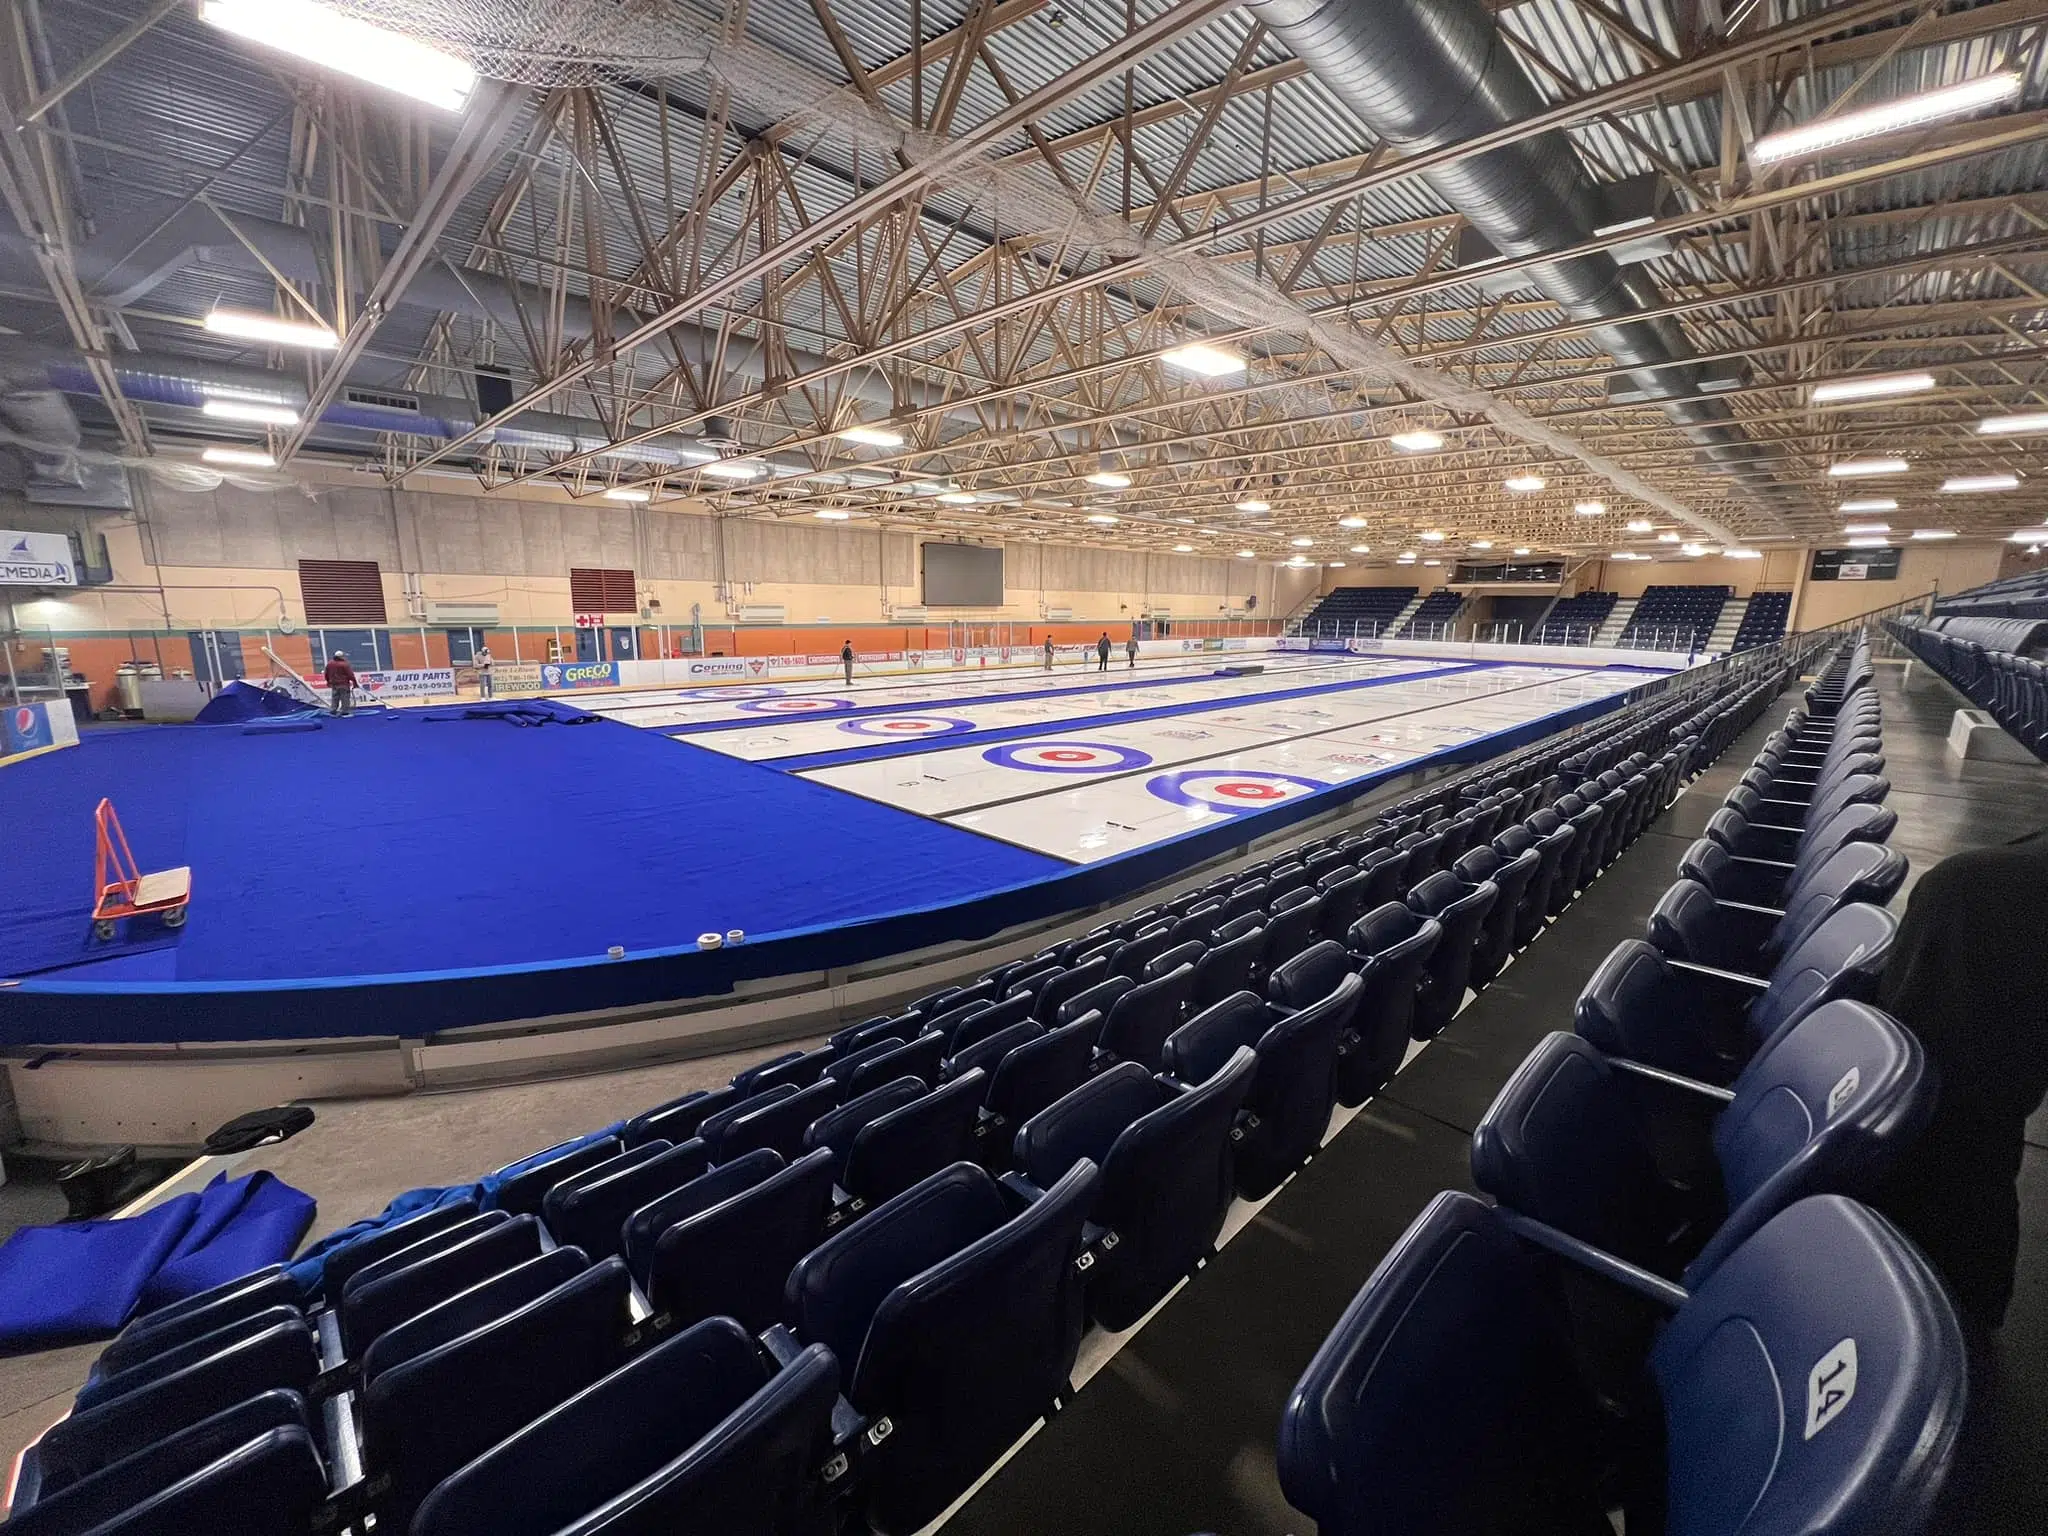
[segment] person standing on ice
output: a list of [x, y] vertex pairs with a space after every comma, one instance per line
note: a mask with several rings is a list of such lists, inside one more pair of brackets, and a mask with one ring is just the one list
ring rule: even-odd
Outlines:
[[1107, 672], [1112, 646], [1106, 630], [1101, 635], [1097, 643], [1097, 649], [1099, 662], [1098, 672]]
[[357, 676], [343, 651], [335, 651], [324, 669], [324, 679], [331, 692], [330, 714], [337, 717], [352, 713], [352, 693], [357, 684]]

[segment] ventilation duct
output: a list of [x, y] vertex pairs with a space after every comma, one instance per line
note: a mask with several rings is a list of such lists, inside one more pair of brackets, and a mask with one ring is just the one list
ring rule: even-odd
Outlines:
[[[1482, 0], [1246, 0], [1252, 10], [1320, 80], [1380, 136], [1408, 155], [1442, 149], [1532, 118], [1546, 107]], [[1723, 402], [1692, 399], [1701, 385], [1694, 350], [1675, 321], [1631, 318], [1664, 305], [1664, 297], [1646, 273], [1599, 254], [1531, 263], [1519, 277], [1579, 321], [1595, 323], [1589, 337], [1626, 370], [1642, 399], [1657, 401], [1712, 465], [1734, 474], [1747, 491], [1775, 510], [1780, 490]], [[1423, 174], [1424, 180], [1499, 252], [1516, 258], [1581, 244], [1611, 219], [1608, 204], [1562, 130], [1551, 130]]]

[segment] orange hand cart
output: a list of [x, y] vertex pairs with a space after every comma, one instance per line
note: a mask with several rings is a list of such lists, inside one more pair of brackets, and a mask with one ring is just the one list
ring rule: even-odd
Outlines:
[[166, 927], [182, 928], [189, 914], [191, 871], [186, 867], [141, 874], [110, 799], [102, 798], [95, 810], [95, 889], [97, 894], [93, 917], [95, 939], [107, 942], [115, 937], [121, 919], [157, 913]]

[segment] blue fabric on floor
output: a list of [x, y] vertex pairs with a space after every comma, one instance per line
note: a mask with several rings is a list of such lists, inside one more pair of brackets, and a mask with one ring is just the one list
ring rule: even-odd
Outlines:
[[192, 866], [193, 909], [173, 948], [120, 971], [121, 981], [256, 982], [525, 965], [692, 945], [699, 933], [737, 928], [759, 937], [955, 903], [1065, 869], [1060, 861], [603, 718], [573, 729], [507, 729], [499, 719], [430, 720], [395, 710], [383, 717], [331, 720], [322, 732], [252, 741], [235, 728], [174, 726], [88, 734], [78, 749], [9, 767], [0, 851], [0, 977], [43, 972], [53, 981], [95, 981], [93, 961], [78, 962], [92, 866], [92, 806], [111, 795], [143, 869]]
[[318, 715], [317, 708], [289, 694], [240, 680], [230, 680], [200, 711], [194, 720], [201, 724], [233, 724], [272, 718]]
[[365, 1218], [329, 1234], [288, 1267], [288, 1274], [309, 1298], [320, 1293], [328, 1260], [351, 1244], [405, 1218], [430, 1209], [466, 1199], [475, 1200], [479, 1208], [488, 1208], [491, 1198], [506, 1181], [529, 1168], [545, 1155], [564, 1155], [597, 1140], [620, 1133], [627, 1122], [621, 1121], [562, 1143], [553, 1144], [467, 1184], [413, 1189], [396, 1196], [377, 1216]]
[[176, 1248], [144, 1287], [139, 1310], [147, 1312], [292, 1257], [316, 1216], [315, 1199], [263, 1170], [231, 1182], [221, 1174], [199, 1195], [199, 1212]]
[[182, 1194], [137, 1217], [18, 1229], [0, 1249], [0, 1354], [10, 1354], [110, 1336], [130, 1318], [150, 1280], [177, 1245], [199, 1212], [200, 1198]]

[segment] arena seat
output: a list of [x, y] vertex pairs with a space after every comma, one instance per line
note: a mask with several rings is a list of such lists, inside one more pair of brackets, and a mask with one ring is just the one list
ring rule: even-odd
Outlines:
[[780, 1321], [783, 1284], [795, 1262], [819, 1241], [826, 1229], [833, 1191], [833, 1154], [821, 1148], [666, 1228], [655, 1242], [647, 1286], [649, 1304], [678, 1323], [693, 1323], [712, 1316], [730, 1315], [755, 1332]]
[[1191, 1012], [1207, 1007], [1236, 991], [1249, 988], [1265, 950], [1265, 929], [1255, 926], [1251, 931], [1210, 946], [1195, 966], [1189, 1008]]
[[[711, 1164], [710, 1152], [701, 1140], [694, 1139], [633, 1165], [605, 1174], [606, 1165], [550, 1191], [543, 1205], [548, 1232], [558, 1244], [579, 1247], [593, 1259], [624, 1254], [624, 1224], [636, 1211], [703, 1174]], [[726, 1162], [752, 1148], [753, 1141], [729, 1128], [719, 1148], [719, 1161]], [[771, 1117], [824, 1088], [816, 1083], [764, 1113]], [[734, 1124], [746, 1127], [750, 1122], [744, 1117]], [[828, 1096], [836, 1103], [836, 1090]]]
[[1367, 913], [1351, 930], [1345, 943], [1362, 983], [1360, 1001], [1343, 1036], [1336, 1071], [1337, 1099], [1353, 1108], [1379, 1091], [1399, 1068], [1412, 1035], [1415, 1003], [1424, 971], [1443, 938], [1442, 924], [1398, 902], [1389, 902]]
[[1488, 843], [1467, 852], [1454, 864], [1451, 874], [1468, 886], [1490, 881], [1499, 893], [1485, 915], [1472, 952], [1470, 981], [1474, 987], [1483, 987], [1499, 973], [1513, 953], [1523, 905], [1529, 886], [1541, 864], [1541, 856], [1533, 847], [1508, 860]]
[[949, 1031], [937, 1031], [946, 1039], [948, 1055], [970, 1048], [992, 1035], [1032, 1019], [1034, 1000], [1028, 995], [1007, 997], [999, 1002], [980, 1005]]
[[1829, 917], [1761, 979], [1671, 960], [1642, 940], [1624, 940], [1601, 964], [1580, 995], [1575, 1010], [1575, 1030], [1610, 1055], [1623, 1056], [1716, 1085], [1725, 1085], [1774, 1033], [1822, 1003], [1838, 998], [1866, 999], [1873, 995], [1897, 929], [1897, 921], [1880, 908], [1852, 903]]
[[93, 1528], [96, 1536], [170, 1536], [170, 1532], [233, 1531], [248, 1536], [301, 1536], [325, 1510], [328, 1477], [311, 1433], [298, 1425], [270, 1429], [161, 1491]]
[[637, 1284], [646, 1290], [658, 1240], [668, 1229], [766, 1180], [787, 1166], [787, 1160], [774, 1151], [763, 1149], [714, 1167], [676, 1189], [658, 1197], [634, 1211], [623, 1224], [624, 1254]]
[[1075, 993], [1060, 1005], [1055, 1024], [1065, 1025], [1092, 1012], [1105, 1016], [1113, 1006], [1138, 985], [1134, 978], [1118, 975], [1109, 975], [1083, 991]]
[[1418, 1039], [1432, 1039], [1450, 1020], [1464, 1000], [1481, 926], [1500, 895], [1490, 880], [1469, 884], [1445, 870], [1428, 877], [1410, 891], [1406, 904], [1418, 914], [1436, 920], [1443, 934], [1427, 960], [1417, 992], [1411, 1033]]
[[[776, 1090], [740, 1106], [742, 1112], [724, 1124], [716, 1143], [716, 1161], [726, 1162], [760, 1148], [771, 1148], [788, 1160], [800, 1152], [805, 1132], [814, 1119], [839, 1105], [850, 1085], [822, 1077], [818, 1082], [783, 1096]], [[889, 1052], [875, 1060], [886, 1063]]]
[[1102, 1019], [1089, 1014], [1008, 1052], [992, 1073], [975, 1135], [982, 1148], [982, 1161], [1006, 1166], [1014, 1128], [1087, 1078]]
[[1724, 807], [1710, 817], [1704, 830], [1705, 838], [1720, 844], [1731, 856], [1729, 872], [1739, 883], [1730, 898], [1780, 906], [1785, 891], [1803, 884], [1815, 868], [1842, 845], [1860, 842], [1885, 843], [1897, 825], [1897, 813], [1885, 805], [1862, 803], [1843, 808], [1825, 821], [1811, 822], [1796, 849], [1776, 849], [1769, 858], [1742, 852], [1744, 823], [1739, 813]]
[[1360, 867], [1350, 864], [1340, 864], [1324, 872], [1318, 884], [1323, 897], [1318, 919], [1318, 930], [1321, 937], [1341, 942], [1351, 926], [1367, 909], [1365, 904], [1371, 881], [1370, 875]]
[[839, 1169], [838, 1184], [854, 1202], [854, 1207], [878, 1204], [951, 1163], [973, 1157], [974, 1131], [987, 1089], [988, 1077], [977, 1067], [909, 1101], [884, 1110], [855, 1131]]
[[[1102, 1327], [1113, 1330], [1131, 1327], [1208, 1254], [1234, 1196], [1233, 1127], [1253, 1084], [1259, 1061], [1251, 1049], [1240, 1047], [1222, 1069], [1194, 1088], [1184, 1089], [1130, 1061], [1115, 1065], [1032, 1117], [1017, 1132], [1014, 1156], [1017, 1172], [1004, 1177], [1007, 1184], [1026, 1185], [1034, 1199], [1083, 1159], [1099, 1167], [1100, 1178], [1090, 1215], [1090, 1242], [1097, 1255], [1087, 1281], [1088, 1314]], [[1095, 1229], [1115, 1234], [1115, 1243], [1105, 1248]]]
[[1319, 895], [1301, 888], [1296, 888], [1269, 906], [1265, 930], [1266, 940], [1260, 959], [1260, 969], [1265, 974], [1321, 938], [1321, 918], [1322, 902]]
[[1044, 1035], [1045, 1028], [1033, 1020], [1026, 1018], [961, 1048], [957, 1048], [946, 1064], [947, 1077], [956, 1077], [978, 1068], [992, 1075], [996, 1067], [1009, 1052]]
[[[475, 1200], [463, 1198], [430, 1208], [386, 1226], [364, 1234], [332, 1253], [324, 1265], [322, 1287], [329, 1301], [339, 1300], [352, 1276], [385, 1257], [422, 1240], [443, 1229], [478, 1216], [480, 1210]], [[138, 1321], [138, 1326], [159, 1326], [210, 1300], [204, 1294], [173, 1305]]]
[[281, 1304], [244, 1316], [186, 1342], [138, 1360], [119, 1371], [93, 1373], [75, 1396], [73, 1411], [84, 1411], [202, 1361], [279, 1325], [304, 1321], [302, 1312], [295, 1306]]
[[1686, 1098], [1689, 1117], [1711, 1115], [1711, 1158], [1718, 1171], [1718, 1190], [1675, 1186], [1660, 1170], [1658, 1156], [1671, 1154], [1641, 1102], [1643, 1083], [1582, 1038], [1558, 1032], [1545, 1038], [1509, 1079], [1473, 1133], [1472, 1170], [1477, 1186], [1502, 1204], [1651, 1271], [1695, 1285], [1749, 1235], [1784, 1207], [1813, 1193], [1867, 1195], [1912, 1144], [1932, 1110], [1936, 1084], [1922, 1046], [1893, 1019], [1858, 1002], [1826, 1002], [1780, 1033], [1741, 1071], [1726, 1102], [1713, 1088], [1666, 1075], [1656, 1080], [1655, 1104]]
[[1135, 980], [1141, 979], [1149, 962], [1175, 944], [1171, 922], [1161, 922], [1147, 928], [1123, 944], [1111, 959], [1111, 973]]
[[925, 1096], [929, 1086], [920, 1078], [905, 1076], [875, 1088], [821, 1115], [805, 1129], [800, 1150], [806, 1152], [825, 1148], [833, 1153], [835, 1182], [842, 1170], [855, 1138], [866, 1125], [883, 1115]]
[[[728, 1127], [741, 1118], [754, 1115], [806, 1091], [789, 1084], [783, 1084], [751, 1097], [740, 1095], [722, 1109], [704, 1118], [698, 1129], [698, 1137], [715, 1149], [723, 1143]], [[841, 1068], [851, 1071], [849, 1064], [858, 1058], [844, 1056], [837, 1059], [821, 1081], [830, 1084], [845, 1084], [845, 1075], [834, 1075]], [[898, 1044], [894, 1041], [883, 1043], [860, 1055], [871, 1059]]]
[[703, 1121], [745, 1097], [743, 1090], [729, 1087], [721, 1089], [696, 1091], [655, 1107], [629, 1120], [623, 1131], [623, 1143], [630, 1147], [650, 1140], [663, 1139], [678, 1144], [697, 1137]]
[[[1239, 993], [1189, 1020], [1169, 1038], [1162, 1060], [1167, 1075], [1189, 1088], [1207, 1081], [1226, 1066], [1240, 1047], [1252, 1047], [1260, 1066], [1236, 1129], [1236, 1180], [1239, 1193], [1249, 1200], [1263, 1197], [1312, 1156], [1320, 1145], [1335, 1102], [1335, 1072], [1339, 1041], [1354, 1016], [1362, 988], [1357, 976], [1346, 973], [1329, 993], [1291, 1012], [1269, 1006], [1251, 992]], [[1283, 966], [1272, 983], [1280, 995], [1294, 995], [1294, 967], [1308, 972], [1321, 957], [1315, 948]]]
[[1039, 990], [1033, 1016], [1037, 1021], [1050, 1027], [1058, 1023], [1060, 1006], [1068, 999], [1108, 978], [1110, 971], [1108, 958], [1100, 957], [1075, 965], [1049, 979]]
[[404, 1531], [418, 1504], [444, 1478], [510, 1434], [616, 1368], [625, 1356], [630, 1280], [623, 1262], [614, 1258], [595, 1265], [520, 1310], [382, 1373], [363, 1389], [361, 1404], [365, 1469], [384, 1486], [375, 1506], [380, 1521]]
[[[1840, 846], [1796, 887], [1784, 892], [1785, 908], [1722, 901], [1705, 882], [1683, 877], [1666, 891], [1648, 920], [1646, 937], [1655, 947], [1671, 957], [1751, 975], [1766, 971], [1837, 910], [1854, 902], [1883, 907], [1903, 884], [1908, 862], [1893, 850], [1877, 844], [1853, 843]], [[1718, 873], [1727, 857], [1717, 844], [1701, 839], [1697, 863]]]
[[[816, 1346], [784, 1373], [764, 1361], [752, 1338], [730, 1318], [713, 1318], [697, 1324], [640, 1355], [523, 1427], [445, 1479], [420, 1506], [411, 1536], [551, 1536], [570, 1528], [615, 1531], [675, 1528], [678, 1521], [739, 1533], [782, 1533], [819, 1503], [818, 1474], [827, 1457], [838, 1370], [828, 1351]], [[677, 1464], [752, 1405], [788, 1374], [790, 1400], [777, 1408], [779, 1456], [744, 1458], [716, 1483], [681, 1475]]]
[[868, 1055], [850, 1070], [842, 1079], [846, 1096], [852, 1098], [904, 1075], [915, 1076], [928, 1083], [937, 1082], [942, 1072], [947, 1043], [943, 1035], [934, 1033], [921, 1036], [896, 1048]]
[[[601, 1136], [579, 1143], [565, 1143], [512, 1166], [520, 1170], [501, 1181], [490, 1201], [492, 1208], [514, 1214], [540, 1215], [546, 1192], [556, 1184], [618, 1155], [625, 1148], [619, 1136]], [[337, 1284], [331, 1270], [326, 1281], [330, 1288]], [[649, 1136], [643, 1140], [667, 1139]]]
[[132, 1509], [273, 1430], [287, 1428], [309, 1431], [309, 1415], [305, 1399], [295, 1391], [270, 1389], [141, 1447], [50, 1495], [24, 1502], [20, 1488], [4, 1528], [13, 1536], [78, 1536], [102, 1528], [105, 1522]]
[[789, 1052], [736, 1074], [731, 1085], [751, 1097], [770, 1088], [787, 1084], [803, 1088], [815, 1083], [838, 1054], [837, 1048], [829, 1042], [808, 1052], [798, 1051]]
[[281, 1266], [267, 1267], [135, 1319], [102, 1351], [93, 1368], [93, 1377], [110, 1375], [235, 1322], [279, 1305], [300, 1306], [303, 1292]]
[[587, 1269], [588, 1257], [577, 1247], [563, 1246], [513, 1266], [384, 1330], [367, 1348], [360, 1359], [362, 1380], [368, 1382], [384, 1371], [512, 1313]]
[[358, 1276], [344, 1296], [340, 1311], [341, 1333], [347, 1356], [356, 1358], [389, 1327], [542, 1252], [541, 1229], [537, 1219], [523, 1215], [482, 1230], [438, 1252], [380, 1274], [381, 1266]]
[[883, 1536], [907, 1536], [930, 1522], [1065, 1393], [1084, 1325], [1083, 1227], [1099, 1181], [1094, 1164], [1081, 1161], [1025, 1210], [1013, 1215], [993, 1179], [974, 1164], [957, 1163], [886, 1202], [805, 1255], [789, 1278], [788, 1296], [798, 1340], [827, 1346], [837, 1358], [856, 1360], [845, 1395], [871, 1421], [887, 1416], [892, 1430], [864, 1459], [865, 1518]]
[[248, 1399], [276, 1389], [306, 1395], [321, 1367], [312, 1329], [303, 1320], [276, 1324], [208, 1357], [152, 1379], [58, 1422], [45, 1432], [35, 1449], [41, 1497], [46, 1497], [137, 1450]]
[[[1429, 1532], [1608, 1533], [1608, 1493], [1649, 1484], [1638, 1503], [1666, 1506], [1669, 1531], [1786, 1531], [1835, 1536], [1879, 1530], [1915, 1536], [1924, 1526], [1952, 1460], [1967, 1396], [1960, 1327], [1927, 1262], [1879, 1216], [1841, 1196], [1816, 1196], [1785, 1209], [1735, 1251], [1695, 1292], [1674, 1294], [1675, 1311], [1648, 1358], [1662, 1414], [1662, 1455], [1631, 1448], [1602, 1420], [1594, 1396], [1575, 1369], [1557, 1289], [1502, 1213], [1463, 1193], [1444, 1193], [1428, 1206], [1367, 1282], [1295, 1387], [1281, 1425], [1279, 1468], [1285, 1496], [1328, 1536]], [[1827, 1274], [1828, 1285], [1786, 1286], [1788, 1273]], [[1441, 1388], [1456, 1381], [1455, 1407]]]
[[1161, 1050], [1168, 1035], [1183, 1021], [1193, 989], [1194, 967], [1184, 965], [1168, 975], [1130, 988], [1107, 1009], [1097, 1044], [1099, 1064], [1133, 1060], [1149, 1071], [1158, 1070]]

